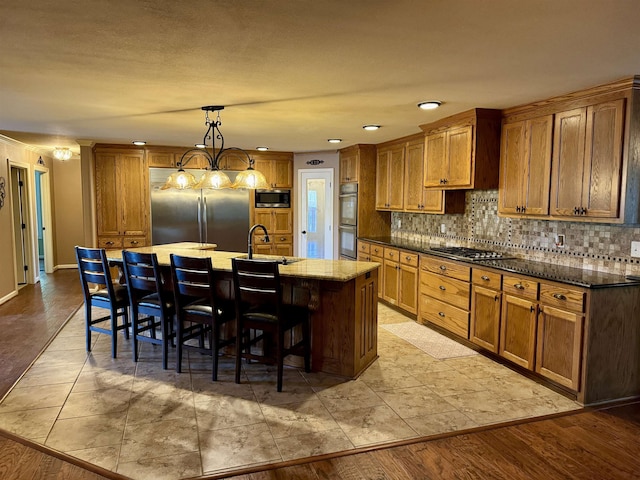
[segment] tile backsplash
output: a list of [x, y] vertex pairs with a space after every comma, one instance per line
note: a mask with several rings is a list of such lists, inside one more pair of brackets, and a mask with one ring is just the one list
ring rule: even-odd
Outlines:
[[[640, 258], [630, 257], [631, 241], [640, 241], [640, 226], [633, 227], [602, 224], [509, 218], [499, 217], [497, 213], [498, 190], [472, 191], [466, 193], [465, 214], [449, 215], [436, 215], [393, 212], [392, 217], [391, 236], [414, 241], [489, 249], [532, 260], [612, 273], [640, 275]], [[564, 246], [556, 246], [558, 235], [564, 235]], [[444, 233], [440, 232], [444, 224]]]

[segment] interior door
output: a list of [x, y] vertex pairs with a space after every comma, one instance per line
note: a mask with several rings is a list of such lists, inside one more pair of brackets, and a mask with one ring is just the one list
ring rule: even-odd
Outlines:
[[333, 169], [312, 169], [299, 171], [299, 192], [300, 204], [298, 221], [299, 229], [299, 255], [308, 258], [329, 259], [333, 258]]

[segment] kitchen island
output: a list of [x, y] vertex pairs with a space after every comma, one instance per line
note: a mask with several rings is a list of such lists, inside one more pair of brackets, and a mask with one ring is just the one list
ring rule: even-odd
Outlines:
[[[378, 263], [311, 259], [286, 257], [286, 263], [279, 266], [280, 275], [282, 280], [284, 301], [309, 306], [311, 313], [312, 346], [311, 370], [353, 378], [359, 376], [377, 357], [377, 319]], [[219, 251], [199, 248], [197, 243], [191, 244], [181, 243], [134, 248], [129, 250], [145, 253], [155, 253], [160, 264], [169, 267], [171, 254], [202, 258], [211, 258], [214, 270], [220, 273], [220, 279], [216, 287], [219, 294], [227, 298], [233, 298], [231, 258], [246, 257], [245, 253]], [[118, 263], [122, 261], [122, 250], [107, 250], [108, 260]], [[255, 259], [283, 260], [282, 256], [254, 255]]]

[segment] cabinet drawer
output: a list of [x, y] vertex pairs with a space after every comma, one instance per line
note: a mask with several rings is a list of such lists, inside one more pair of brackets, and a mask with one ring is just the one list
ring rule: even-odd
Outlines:
[[422, 271], [420, 274], [420, 290], [421, 294], [425, 294], [439, 300], [453, 305], [459, 308], [469, 310], [470, 288], [469, 283], [430, 272]]
[[440, 301], [426, 295], [421, 295], [420, 300], [420, 318], [442, 327], [453, 333], [468, 339], [469, 325], [469, 312]]
[[472, 283], [488, 288], [496, 290], [500, 290], [502, 281], [502, 274], [480, 269], [474, 268], [472, 270]]
[[373, 256], [380, 257], [384, 257], [384, 247], [383, 247], [379, 245], [372, 244], [370, 247], [370, 254]]
[[270, 237], [272, 243], [293, 243], [293, 237], [292, 235], [284, 234], [275, 234]]
[[398, 262], [400, 253], [399, 250], [393, 248], [389, 248], [385, 247], [384, 250], [384, 258], [390, 260]]
[[503, 275], [503, 286], [502, 288], [504, 292], [528, 299], [537, 300], [538, 290], [538, 282], [528, 278]]
[[357, 260], [360, 261], [371, 261], [371, 257], [367, 254], [366, 253], [358, 252], [357, 256]]
[[399, 253], [400, 259], [400, 263], [406, 265], [415, 266], [413, 267], [418, 267], [419, 260], [419, 256], [416, 254], [404, 251], [400, 251]]
[[123, 244], [122, 241], [122, 237], [98, 237], [98, 248], [111, 249], [122, 248]]
[[584, 313], [584, 308], [586, 293], [580, 290], [563, 286], [553, 285], [542, 283], [540, 285], [540, 301], [546, 305], [555, 306], [575, 312], [580, 313]]
[[370, 250], [371, 244], [364, 242], [358, 241], [358, 252], [360, 252], [368, 254], [370, 253]]
[[453, 262], [428, 256], [421, 256], [420, 262], [421, 270], [439, 274], [469, 282], [470, 278], [471, 267], [465, 265], [457, 264]]
[[123, 248], [133, 248], [146, 246], [147, 242], [146, 241], [146, 237], [124, 237], [122, 240], [122, 244]]

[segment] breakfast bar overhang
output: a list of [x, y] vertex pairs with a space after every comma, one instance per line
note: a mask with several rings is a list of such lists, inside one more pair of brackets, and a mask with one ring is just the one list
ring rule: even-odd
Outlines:
[[[370, 262], [294, 258], [279, 266], [285, 302], [308, 305], [311, 311], [311, 370], [356, 379], [377, 357], [377, 321], [378, 263]], [[215, 271], [220, 274], [220, 280], [215, 287], [221, 296], [233, 298], [231, 258], [247, 256], [243, 253], [218, 251], [202, 248], [196, 243], [191, 244], [181, 243], [134, 248], [130, 250], [146, 253], [156, 253], [160, 265], [169, 267], [171, 254], [195, 257], [210, 257]], [[107, 258], [115, 264], [122, 263], [122, 250], [107, 250]], [[256, 255], [255, 259], [281, 261], [283, 257]]]

